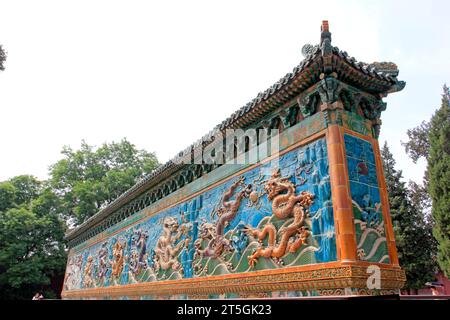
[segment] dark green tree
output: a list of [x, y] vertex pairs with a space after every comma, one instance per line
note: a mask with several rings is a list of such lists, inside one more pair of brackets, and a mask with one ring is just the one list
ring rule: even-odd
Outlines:
[[432, 215], [434, 219], [434, 226], [433, 233], [438, 243], [438, 251], [437, 258], [440, 267], [447, 277], [450, 277], [450, 91], [445, 85], [441, 108], [437, 110], [431, 119], [428, 137], [430, 146], [428, 160], [428, 178], [429, 184], [428, 188], [432, 201]]
[[39, 194], [42, 186], [42, 183], [32, 176], [28, 175], [20, 175], [3, 182], [0, 182], [0, 212], [13, 207], [17, 207], [30, 204], [32, 200], [36, 198]]
[[420, 125], [414, 128], [407, 130], [408, 140], [406, 143], [402, 142], [406, 152], [415, 164], [421, 158], [428, 159], [430, 148], [430, 144], [428, 136], [430, 129], [430, 122], [423, 121]]
[[425, 199], [424, 203], [431, 204], [431, 209], [432, 215], [426, 218], [432, 219], [433, 230], [433, 234], [438, 242], [438, 249], [437, 258], [441, 269], [447, 277], [450, 277], [450, 197], [449, 193], [450, 169], [450, 150], [450, 123], [449, 108], [450, 94], [448, 86], [444, 86], [441, 108], [436, 111], [429, 122], [423, 122], [417, 127], [407, 131], [408, 139], [407, 143], [402, 143], [407, 153], [415, 163], [419, 158], [424, 158], [427, 162], [427, 167], [422, 188], [415, 189], [420, 193], [419, 197]]
[[5, 67], [4, 66], [4, 62], [6, 61], [7, 55], [3, 47], [2, 46], [1, 44], [0, 47], [0, 71], [4, 71]]
[[15, 204], [15, 194], [16, 190], [12, 183], [8, 182], [10, 181], [0, 182], [0, 212], [8, 209], [14, 206]]
[[15, 188], [15, 204], [19, 206], [23, 204], [25, 205], [30, 204], [32, 200], [37, 198], [41, 192], [43, 184], [42, 182], [38, 180], [34, 177], [29, 175], [22, 175], [11, 178], [9, 181]]
[[52, 292], [49, 285], [56, 276], [62, 277], [64, 273], [66, 255], [63, 238], [65, 231], [65, 225], [58, 215], [57, 199], [50, 189], [42, 189], [42, 183], [32, 176], [18, 176], [0, 184], [0, 195], [3, 194], [0, 201], [0, 299], [29, 299], [37, 291], [45, 291], [45, 297], [56, 297], [59, 293], [59, 289]]
[[83, 141], [80, 150], [74, 150], [69, 147], [64, 147], [62, 151], [64, 158], [50, 167], [50, 183], [54, 192], [61, 201], [61, 211], [66, 218], [70, 220], [71, 224], [77, 225], [83, 222], [110, 203], [132, 186], [146, 174], [155, 169], [159, 165], [156, 156], [152, 153], [138, 149], [125, 139], [118, 143], [106, 143], [97, 149]]
[[395, 161], [392, 154], [389, 149], [386, 142], [381, 151], [390, 206], [390, 210], [396, 238], [396, 242], [400, 263], [406, 272], [407, 282], [405, 286], [406, 289], [418, 289], [423, 287], [425, 283], [434, 279], [435, 263], [433, 258], [434, 254], [434, 244], [431, 230], [426, 221], [423, 213], [418, 205], [420, 202], [418, 198], [412, 199], [411, 195], [402, 179], [402, 171], [395, 169]]

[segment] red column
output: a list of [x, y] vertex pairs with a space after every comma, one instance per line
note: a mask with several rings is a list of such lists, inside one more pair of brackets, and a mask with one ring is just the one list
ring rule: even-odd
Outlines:
[[344, 152], [345, 148], [342, 128], [336, 124], [332, 124], [327, 129], [327, 142], [332, 198], [335, 222], [337, 253], [338, 260], [343, 261], [356, 261], [357, 257], [356, 250], [357, 250], [355, 226], [354, 225], [354, 218], [350, 193], [347, 166]]

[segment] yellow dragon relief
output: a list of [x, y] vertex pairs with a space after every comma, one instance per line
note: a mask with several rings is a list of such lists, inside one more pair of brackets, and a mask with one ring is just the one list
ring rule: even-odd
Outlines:
[[124, 253], [125, 245], [124, 241], [122, 244], [118, 239], [117, 241], [113, 247], [113, 260], [111, 260], [111, 265], [112, 269], [111, 274], [111, 279], [113, 280], [119, 278], [122, 272], [124, 264]]
[[261, 241], [268, 237], [268, 246], [265, 248], [261, 247], [255, 250], [253, 254], [248, 257], [250, 266], [255, 267], [259, 257], [279, 259], [288, 253], [295, 253], [306, 241], [310, 234], [310, 232], [304, 224], [308, 209], [312, 205], [313, 201], [314, 195], [306, 191], [304, 191], [297, 195], [295, 189], [295, 185], [287, 178], [281, 177], [280, 169], [277, 169], [266, 182], [264, 186], [264, 190], [268, 197], [268, 201], [272, 201], [272, 213], [278, 218], [284, 220], [293, 217], [293, 221], [289, 226], [280, 228], [279, 233], [281, 236], [278, 246], [276, 246], [277, 236], [277, 229], [273, 224], [269, 223], [261, 230], [248, 228], [247, 232], [254, 237]]
[[178, 261], [176, 256], [181, 249], [189, 244], [189, 238], [184, 241], [179, 241], [182, 235], [186, 233], [187, 229], [183, 223], [180, 228], [177, 219], [173, 217], [167, 217], [162, 220], [163, 228], [163, 232], [158, 241], [155, 249], [154, 264], [154, 268], [157, 273], [160, 269], [164, 270], [168, 270], [170, 268], [174, 270], [178, 270], [181, 266]]
[[92, 256], [88, 256], [84, 270], [83, 285], [85, 287], [90, 287], [94, 285], [95, 287], [95, 285], [94, 281], [92, 277], [93, 265], [93, 258]]

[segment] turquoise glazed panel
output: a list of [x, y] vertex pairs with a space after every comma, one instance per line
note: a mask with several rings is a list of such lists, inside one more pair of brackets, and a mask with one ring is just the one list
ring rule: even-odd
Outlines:
[[68, 262], [64, 289], [68, 290], [190, 278], [239, 273], [327, 262], [336, 260], [335, 234], [326, 142], [324, 138], [293, 150], [273, 160], [257, 166], [218, 185], [189, 200], [164, 210], [123, 229], [112, 235], [109, 230], [104, 232], [104, 239], [88, 247], [83, 246], [71, 252]]
[[344, 137], [349, 175], [353, 209], [355, 220], [357, 247], [358, 257], [362, 260], [373, 262], [389, 263], [389, 259], [382, 211], [375, 160], [372, 144], [367, 141], [345, 133]]

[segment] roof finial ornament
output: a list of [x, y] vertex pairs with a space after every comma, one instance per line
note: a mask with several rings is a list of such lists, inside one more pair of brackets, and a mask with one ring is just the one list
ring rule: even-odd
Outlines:
[[[322, 50], [322, 54], [323, 56], [327, 55], [327, 56], [331, 55], [332, 51], [331, 40], [331, 34], [329, 31], [329, 25], [327, 20], [323, 20], [325, 21], [322, 21], [321, 30], [321, 37], [320, 44], [314, 46], [310, 44], [306, 44], [303, 46], [301, 51], [303, 56], [306, 58], [311, 55], [315, 53], [318, 48]], [[323, 49], [326, 48], [326, 50]]]
[[328, 23], [328, 20], [323, 20], [322, 22], [322, 26], [320, 27], [320, 31], [322, 32], [320, 41], [320, 45], [322, 45], [323, 40], [326, 39], [330, 39], [331, 42], [331, 38], [330, 27]]
[[332, 60], [333, 48], [331, 44], [331, 34], [329, 31], [329, 24], [327, 20], [323, 20], [325, 21], [322, 21], [321, 29], [321, 33], [320, 48], [322, 52], [322, 56], [324, 60], [323, 71], [325, 74], [324, 76], [332, 73]]
[[329, 24], [327, 20], [323, 20], [325, 21], [322, 21], [321, 30], [321, 35], [320, 46], [322, 50], [323, 56], [328, 55], [332, 53], [331, 38], [331, 34], [329, 31]]

